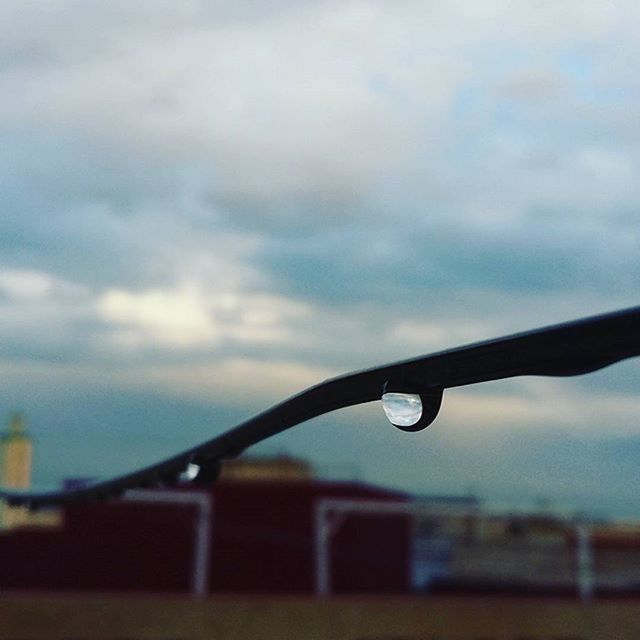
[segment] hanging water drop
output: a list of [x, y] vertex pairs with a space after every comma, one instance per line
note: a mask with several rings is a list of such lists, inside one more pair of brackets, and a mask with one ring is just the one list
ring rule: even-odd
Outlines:
[[384, 411], [388, 419], [394, 426], [403, 427], [411, 427], [417, 424], [421, 419], [423, 410], [422, 401], [420, 395], [409, 393], [389, 392], [382, 395], [382, 403]]
[[180, 480], [184, 482], [190, 482], [194, 480], [198, 475], [200, 471], [200, 466], [193, 463], [189, 463], [184, 471], [180, 475]]

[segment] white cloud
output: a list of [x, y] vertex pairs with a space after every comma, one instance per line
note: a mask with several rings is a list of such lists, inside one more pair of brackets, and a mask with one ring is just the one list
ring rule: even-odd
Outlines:
[[225, 341], [232, 341], [242, 344], [284, 343], [295, 342], [296, 338], [289, 325], [290, 321], [308, 315], [308, 309], [303, 305], [280, 296], [229, 290], [225, 291], [193, 284], [171, 289], [152, 289], [136, 292], [120, 289], [108, 289], [97, 299], [96, 306], [99, 315], [114, 328], [110, 331], [114, 344], [122, 347], [133, 348], [147, 345], [172, 348], [187, 348], [197, 346], [212, 346]]
[[[218, 193], [245, 199], [266, 199], [300, 195], [360, 197], [385, 170], [411, 155], [449, 106], [456, 84], [466, 72], [466, 66], [427, 42], [413, 25], [412, 11], [401, 11], [400, 17], [385, 4], [356, 2], [344, 3], [305, 4], [274, 21], [215, 22], [193, 17], [193, 23], [174, 29], [159, 30], [152, 24], [134, 23], [134, 28], [117, 29], [99, 12], [84, 28], [97, 28], [102, 46], [96, 48], [92, 40], [80, 41], [88, 51], [76, 51], [53, 64], [46, 61], [8, 72], [0, 86], [6, 98], [0, 111], [4, 121], [70, 128], [96, 140], [114, 142], [137, 153], [166, 154], [173, 158], [196, 157], [210, 163], [219, 176], [214, 186]], [[172, 25], [173, 16], [166, 16], [166, 26]], [[11, 89], [20, 84], [19, 95]], [[123, 21], [128, 11], [121, 9]]]
[[[75, 131], [98, 145], [120, 148], [143, 163], [165, 157], [171, 162], [207, 165], [213, 176], [206, 188], [217, 197], [234, 204], [277, 205], [282, 216], [296, 199], [349, 209], [392, 175], [401, 175], [404, 185], [412, 173], [434, 193], [441, 178], [452, 211], [464, 212], [473, 202], [476, 211], [502, 210], [514, 217], [534, 201], [583, 204], [604, 186], [608, 196], [620, 184], [577, 189], [574, 174], [554, 175], [555, 182], [518, 172], [514, 157], [491, 141], [522, 135], [526, 122], [515, 133], [493, 119], [501, 106], [487, 88], [501, 86], [535, 104], [534, 123], [583, 124], [582, 137], [587, 138], [593, 120], [605, 120], [615, 104], [585, 104], [571, 64], [589, 57], [585, 44], [598, 43], [599, 67], [610, 58], [618, 69], [621, 48], [633, 60], [639, 11], [633, 2], [519, 2], [517, 7], [501, 0], [480, 2], [394, 2], [328, 0], [314, 3], [271, 3], [268, 10], [248, 1], [231, 10], [222, 4], [111, 3], [108, 10], [98, 2], [79, 7], [65, 0], [49, 4], [45, 11], [10, 1], [2, 7], [6, 59], [20, 61], [0, 79], [0, 119], [5, 125]], [[468, 182], [466, 167], [443, 169], [443, 162], [459, 144], [458, 135], [481, 147], [474, 173], [480, 180]], [[484, 86], [486, 103], [472, 116], [455, 113], [460, 99]], [[523, 156], [540, 153], [535, 131], [524, 132]], [[633, 172], [638, 166], [638, 157], [627, 159]], [[601, 72], [589, 69], [594, 83]], [[633, 82], [621, 72], [620, 83]], [[552, 147], [565, 147], [560, 139]], [[635, 189], [624, 193], [636, 198]]]
[[518, 99], [525, 101], [536, 101], [552, 99], [557, 97], [569, 88], [568, 78], [564, 75], [553, 69], [529, 69], [519, 70], [506, 78], [502, 86], [505, 96]]
[[485, 389], [453, 389], [446, 391], [440, 418], [453, 432], [453, 437], [459, 438], [466, 432], [481, 429], [488, 432], [546, 429], [552, 426], [555, 430], [567, 433], [577, 438], [607, 438], [640, 434], [640, 395], [607, 391], [598, 393], [579, 387], [561, 379], [545, 378], [523, 378], [511, 383], [503, 392], [498, 389], [508, 384], [494, 383], [483, 385]]
[[50, 293], [53, 283], [53, 279], [48, 275], [32, 271], [23, 271], [10, 270], [0, 273], [0, 290], [6, 295], [12, 298], [41, 298], [46, 296]]
[[101, 390], [131, 392], [148, 392], [185, 400], [192, 400], [211, 406], [235, 406], [249, 412], [257, 412], [285, 398], [335, 375], [335, 371], [323, 367], [284, 360], [267, 360], [233, 357], [200, 362], [162, 364], [130, 363], [97, 363], [89, 361], [80, 363], [16, 361], [0, 358], [0, 372], [4, 385], [4, 393], [17, 396], [27, 388], [38, 391], [39, 396], [50, 402], [69, 393]]
[[[136, 372], [135, 378], [148, 388], [161, 389], [167, 394], [212, 403], [233, 404], [246, 408], [274, 404], [336, 374], [332, 370], [310, 364], [275, 359], [267, 361], [244, 358], [232, 358], [209, 363], [169, 366], [144, 367]], [[127, 376], [128, 384], [137, 385], [134, 381]]]
[[137, 337], [182, 346], [214, 341], [218, 336], [213, 322], [201, 298], [194, 291], [186, 289], [174, 291], [150, 290], [138, 294], [118, 289], [112, 289], [103, 294], [98, 301], [98, 311], [106, 320], [118, 325], [123, 325], [126, 329], [135, 329]]
[[85, 289], [78, 285], [44, 272], [26, 269], [0, 269], [0, 293], [15, 301], [35, 301], [53, 297], [73, 298], [85, 293]]
[[438, 322], [422, 322], [411, 320], [403, 320], [393, 325], [388, 331], [387, 338], [392, 343], [425, 351], [431, 349], [442, 349], [449, 348], [470, 342], [485, 339], [491, 333], [490, 325], [462, 320], [457, 321], [451, 319]]

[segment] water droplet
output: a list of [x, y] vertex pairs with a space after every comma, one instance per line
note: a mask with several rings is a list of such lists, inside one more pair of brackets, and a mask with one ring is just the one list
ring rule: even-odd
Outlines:
[[200, 470], [200, 466], [193, 463], [189, 463], [186, 468], [185, 471], [180, 474], [180, 480], [184, 482], [188, 482], [192, 481], [197, 477]]
[[382, 399], [383, 408], [386, 415], [390, 422], [394, 425], [402, 427], [407, 427], [414, 426], [421, 419], [423, 407], [420, 395], [416, 394], [390, 392], [383, 394]]

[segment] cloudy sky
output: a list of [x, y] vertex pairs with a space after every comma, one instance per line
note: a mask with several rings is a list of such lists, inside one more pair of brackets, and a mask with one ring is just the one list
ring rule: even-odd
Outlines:
[[[640, 303], [640, 153], [639, 4], [630, 1], [506, 0], [353, 0], [205, 2], [51, 0], [45, 3], [0, 0], [0, 413], [24, 410], [36, 442], [36, 482], [43, 486], [72, 475], [106, 475], [131, 469], [201, 441], [293, 393], [334, 374]], [[497, 504], [545, 500], [555, 505], [640, 517], [640, 379], [637, 360], [571, 380], [526, 378], [447, 392], [442, 415], [428, 432], [404, 435], [387, 424], [378, 403], [319, 418], [261, 445], [259, 453], [288, 452], [310, 458], [326, 476], [350, 476], [422, 493], [473, 491]]]

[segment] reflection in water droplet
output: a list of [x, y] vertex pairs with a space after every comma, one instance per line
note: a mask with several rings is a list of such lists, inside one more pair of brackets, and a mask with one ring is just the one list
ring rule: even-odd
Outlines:
[[405, 427], [412, 426], [418, 422], [422, 416], [422, 403], [420, 395], [393, 392], [383, 394], [382, 399], [383, 408], [386, 415], [390, 422], [394, 425]]

